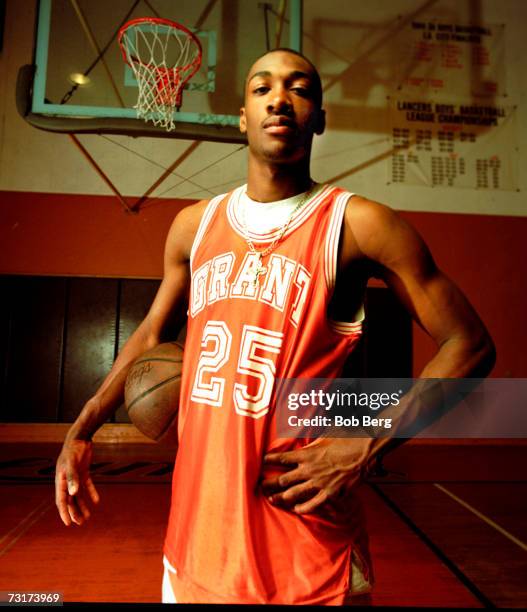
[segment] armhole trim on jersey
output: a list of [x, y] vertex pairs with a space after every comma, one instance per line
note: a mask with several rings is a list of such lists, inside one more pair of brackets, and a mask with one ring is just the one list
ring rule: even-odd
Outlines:
[[[344, 215], [347, 203], [354, 194], [346, 191], [338, 195], [332, 210], [329, 225], [328, 233], [326, 238], [324, 259], [325, 263], [324, 267], [326, 283], [329, 294], [334, 291], [337, 275], [339, 243]], [[334, 320], [328, 317], [328, 325], [335, 332], [342, 335], [354, 335], [362, 333], [362, 323], [365, 317], [364, 305], [362, 303], [354, 316], [354, 320], [350, 322]]]
[[193, 260], [197, 249], [210, 222], [219, 204], [227, 194], [223, 194], [214, 197], [210, 200], [205, 209], [192, 245], [190, 255], [190, 269], [193, 270]]
[[362, 304], [356, 314], [357, 321], [352, 322], [348, 322], [338, 321], [328, 318], [328, 324], [330, 328], [333, 331], [341, 335], [356, 335], [362, 333], [362, 325], [364, 318], [364, 308]]
[[324, 255], [325, 264], [324, 269], [325, 273], [326, 285], [329, 292], [333, 291], [336, 283], [338, 259], [338, 250], [342, 224], [345, 210], [348, 201], [354, 194], [347, 192], [341, 192], [337, 197], [332, 209], [325, 246], [325, 257]]

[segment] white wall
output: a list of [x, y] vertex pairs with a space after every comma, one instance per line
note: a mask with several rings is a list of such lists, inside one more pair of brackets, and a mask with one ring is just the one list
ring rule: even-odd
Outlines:
[[[369, 0], [304, 0], [304, 52], [316, 61], [326, 85], [335, 77], [342, 75], [326, 92], [329, 128], [314, 144], [312, 176], [321, 181], [339, 176], [338, 183], [353, 191], [403, 210], [463, 212], [481, 214], [526, 215], [524, 174], [527, 146], [526, 115], [527, 43], [525, 33], [527, 21], [527, 2], [522, 0]], [[509, 152], [517, 161], [517, 191], [399, 185], [389, 182], [391, 138], [388, 131], [387, 96], [393, 93], [389, 72], [393, 67], [394, 44], [402, 22], [412, 16], [421, 20], [439, 18], [458, 23], [472, 23], [476, 17], [481, 24], [505, 24], [505, 74], [501, 76], [507, 97], [494, 101], [517, 106], [515, 117], [517, 151]], [[65, 135], [52, 134], [32, 128], [19, 117], [15, 108], [15, 85], [18, 68], [32, 59], [35, 1], [8, 0], [3, 53], [0, 57], [0, 190], [95, 194], [110, 194], [109, 190]], [[81, 140], [124, 195], [141, 195], [190, 143], [186, 140], [136, 139], [112, 136], [113, 142], [98, 136], [80, 136]], [[172, 189], [181, 179], [172, 176], [154, 195], [199, 198], [222, 192], [244, 181], [247, 155], [237, 145], [204, 143], [176, 171], [184, 177], [196, 176]], [[142, 159], [122, 147], [134, 150], [146, 159]]]

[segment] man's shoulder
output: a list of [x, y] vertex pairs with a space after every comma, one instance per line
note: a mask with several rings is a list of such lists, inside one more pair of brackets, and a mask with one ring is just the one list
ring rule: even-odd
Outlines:
[[179, 227], [194, 235], [197, 231], [205, 212], [211, 203], [220, 201], [228, 194], [222, 194], [208, 199], [204, 199], [185, 206], [178, 212], [173, 222], [173, 226]]
[[351, 215], [358, 220], [362, 218], [365, 220], [375, 221], [375, 219], [380, 220], [385, 217], [393, 216], [397, 216], [396, 211], [389, 205], [373, 200], [362, 195], [349, 190], [339, 185], [327, 183], [323, 186], [332, 188], [334, 193], [338, 195], [346, 194], [348, 197], [346, 207], [346, 215]]
[[365, 197], [358, 194], [353, 194], [348, 200], [345, 211], [346, 222], [356, 229], [375, 230], [389, 229], [393, 224], [401, 221], [401, 218], [397, 212], [388, 205]]
[[168, 233], [166, 244], [166, 248], [171, 252], [179, 252], [183, 253], [185, 258], [190, 257], [190, 252], [204, 215], [210, 204], [214, 202], [220, 202], [227, 194], [222, 194], [208, 199], [204, 199], [185, 206], [180, 210], [174, 219]]
[[415, 230], [400, 216], [398, 212], [387, 205], [358, 194], [353, 194], [347, 201], [344, 216], [343, 229], [344, 249], [348, 254], [349, 258], [353, 259], [365, 257], [374, 261], [381, 261], [386, 254], [390, 254], [394, 250], [401, 251], [405, 243], [411, 244], [416, 238]]

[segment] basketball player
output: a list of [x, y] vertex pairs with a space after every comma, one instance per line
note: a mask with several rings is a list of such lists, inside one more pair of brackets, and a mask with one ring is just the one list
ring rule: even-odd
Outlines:
[[188, 324], [178, 426], [179, 446], [174, 470], [171, 508], [165, 544], [164, 600], [185, 603], [346, 604], [354, 592], [367, 591], [373, 582], [364, 524], [355, 490], [364, 468], [386, 444], [386, 438], [322, 438], [312, 441], [276, 438], [276, 406], [273, 402], [275, 378], [329, 378], [338, 376], [346, 358], [359, 341], [364, 314], [363, 297], [369, 277], [382, 278], [439, 348], [420, 376], [426, 378], [454, 378], [487, 375], [494, 362], [494, 347], [485, 327], [462, 293], [436, 266], [422, 238], [390, 208], [329, 185], [316, 184], [310, 178], [310, 155], [313, 136], [324, 131], [321, 84], [317, 71], [305, 57], [288, 50], [273, 50], [257, 60], [248, 74], [239, 128], [248, 136], [248, 183], [230, 193], [184, 208], [174, 221], [166, 241], [164, 278], [149, 313], [125, 345], [101, 388], [87, 403], [67, 435], [56, 470], [56, 503], [64, 524], [82, 524], [99, 498], [89, 474], [92, 435], [122, 403], [124, 382], [131, 363], [146, 350], [167, 339], [166, 331], [174, 316], [183, 322], [188, 307]]

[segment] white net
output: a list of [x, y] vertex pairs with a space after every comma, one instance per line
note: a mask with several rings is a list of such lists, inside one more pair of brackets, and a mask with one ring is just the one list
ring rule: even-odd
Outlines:
[[139, 90], [137, 103], [134, 107], [137, 111], [137, 117], [149, 121], [170, 131], [175, 129], [174, 114], [181, 107], [183, 89], [186, 83], [199, 68], [201, 61], [201, 47], [195, 36], [186, 29], [176, 24], [159, 23], [152, 20], [145, 20], [140, 23], [135, 22], [121, 32], [120, 42], [125, 60], [130, 66], [136, 78]]

